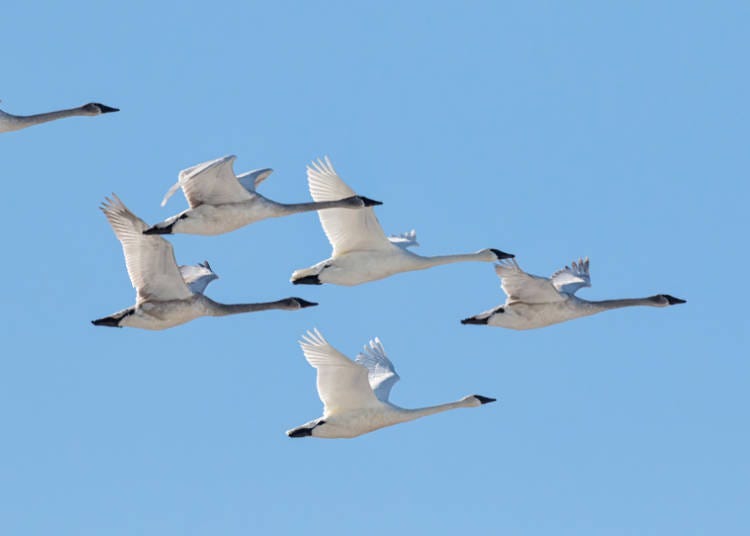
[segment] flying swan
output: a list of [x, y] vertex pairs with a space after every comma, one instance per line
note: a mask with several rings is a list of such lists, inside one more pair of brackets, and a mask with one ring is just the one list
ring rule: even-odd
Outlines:
[[664, 307], [672, 305], [686, 303], [686, 301], [666, 294], [660, 294], [644, 298], [589, 301], [578, 298], [575, 294], [581, 287], [590, 287], [589, 261], [586, 257], [556, 272], [549, 278], [531, 275], [523, 271], [515, 260], [501, 262], [495, 268], [497, 274], [502, 280], [501, 286], [507, 297], [505, 304], [461, 321], [462, 324], [478, 324], [502, 327], [519, 330], [538, 328], [614, 309], [631, 306], [643, 306]]
[[495, 399], [477, 395], [467, 396], [455, 402], [417, 409], [404, 409], [389, 402], [390, 390], [399, 378], [379, 339], [371, 340], [353, 362], [330, 345], [317, 330], [307, 332], [300, 342], [305, 357], [311, 366], [317, 369], [317, 390], [324, 407], [323, 416], [286, 432], [289, 437], [352, 438], [385, 427], [452, 409], [474, 407], [495, 401]]
[[[406, 247], [416, 245], [416, 236], [414, 231], [389, 238], [384, 233], [371, 207], [359, 211], [329, 210], [318, 213], [324, 231], [333, 249], [331, 257], [308, 268], [296, 270], [292, 275], [291, 282], [295, 284], [320, 284], [327, 283], [350, 286], [385, 278], [397, 273], [425, 269], [444, 264], [468, 261], [492, 262], [514, 257], [497, 249], [484, 249], [476, 253], [427, 257], [411, 253]], [[318, 202], [355, 195], [354, 191], [341, 180], [327, 156], [324, 161], [319, 160], [307, 168], [308, 184], [313, 199]]]
[[107, 113], [118, 112], [119, 109], [111, 107], [98, 103], [89, 103], [79, 107], [32, 115], [25, 116], [13, 115], [0, 110], [0, 133], [15, 131], [31, 126], [63, 118], [77, 116], [95, 116]]
[[255, 170], [236, 176], [233, 171], [234, 154], [194, 166], [180, 172], [178, 181], [167, 192], [161, 204], [164, 207], [170, 197], [181, 187], [190, 208], [147, 229], [144, 234], [165, 234], [182, 233], [204, 235], [215, 235], [229, 232], [260, 220], [305, 212], [336, 208], [355, 209], [382, 204], [365, 197], [352, 195], [316, 203], [281, 204], [258, 194], [255, 188], [274, 171], [268, 168]]
[[107, 197], [100, 208], [108, 219], [123, 249], [128, 273], [132, 284], [136, 291], [136, 305], [91, 322], [95, 325], [118, 327], [133, 327], [154, 330], [161, 330], [182, 324], [202, 316], [220, 316], [273, 309], [296, 310], [318, 304], [294, 297], [266, 303], [226, 304], [215, 302], [203, 294], [207, 285], [218, 277], [211, 269], [207, 262], [196, 266], [177, 266], [171, 244], [160, 236], [144, 236], [143, 232], [147, 227], [146, 223], [131, 212], [114, 193], [111, 200]]

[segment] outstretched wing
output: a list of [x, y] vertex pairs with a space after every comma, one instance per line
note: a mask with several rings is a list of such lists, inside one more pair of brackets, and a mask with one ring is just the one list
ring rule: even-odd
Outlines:
[[171, 244], [158, 235], [144, 235], [143, 231], [148, 228], [147, 224], [131, 212], [114, 193], [112, 199], [106, 198], [100, 208], [107, 218], [122, 246], [128, 272], [132, 285], [137, 290], [137, 302], [149, 299], [162, 300], [177, 300], [189, 298], [192, 294], [183, 279], [177, 266]]
[[590, 287], [591, 283], [589, 269], [589, 258], [581, 259], [579, 258], [578, 262], [572, 262], [570, 267], [566, 266], [552, 275], [550, 279], [555, 288], [559, 291], [569, 295], [573, 295], [581, 288], [586, 287]]
[[515, 259], [504, 259], [495, 266], [495, 271], [502, 281], [500, 285], [508, 297], [507, 303], [517, 302], [534, 303], [546, 303], [560, 301], [564, 299], [551, 283], [549, 279], [529, 274], [522, 270]]
[[194, 208], [203, 204], [216, 205], [238, 202], [251, 199], [251, 195], [239, 182], [233, 171], [233, 163], [236, 158], [233, 154], [211, 161], [202, 163], [180, 172], [178, 182], [169, 189], [162, 202], [162, 207], [180, 186], [190, 206]]
[[416, 237], [416, 231], [412, 229], [411, 231], [406, 232], [396, 235], [389, 235], [388, 239], [391, 243], [400, 247], [404, 249], [411, 247], [415, 247], [419, 246]]
[[376, 406], [380, 404], [368, 382], [368, 370], [363, 366], [354, 362], [331, 346], [316, 329], [306, 333], [299, 342], [303, 352], [310, 365], [317, 369], [317, 387], [320, 398], [324, 405], [324, 415], [353, 409]]
[[237, 175], [237, 179], [244, 188], [249, 192], [254, 194], [258, 186], [272, 174], [273, 169], [269, 168], [262, 168], [264, 169], [259, 169]]
[[[375, 215], [373, 208], [369, 207], [355, 210], [337, 208], [317, 211], [325, 233], [332, 246], [334, 256], [352, 251], [361, 250], [388, 249], [391, 245], [384, 233]], [[356, 195], [354, 191], [338, 176], [329, 159], [315, 161], [307, 168], [308, 184], [312, 198], [317, 202], [338, 200]]]
[[180, 273], [185, 283], [194, 294], [203, 294], [208, 284], [219, 277], [211, 268], [207, 260], [203, 262], [196, 265], [185, 265], [179, 266]]
[[355, 361], [368, 369], [368, 377], [369, 383], [376, 397], [383, 402], [388, 402], [391, 389], [400, 378], [396, 372], [392, 363], [388, 358], [381, 342], [379, 338], [375, 338], [365, 345], [362, 353], [358, 354]]

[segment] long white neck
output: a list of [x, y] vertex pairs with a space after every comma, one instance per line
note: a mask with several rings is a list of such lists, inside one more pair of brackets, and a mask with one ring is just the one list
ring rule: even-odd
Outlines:
[[408, 421], [454, 409], [472, 407], [479, 405], [470, 396], [461, 400], [457, 401], [423, 408], [411, 409], [398, 408], [400, 414], [403, 422]]
[[651, 296], [653, 297], [642, 298], [620, 299], [616, 299], [596, 301], [579, 300], [580, 303], [586, 308], [591, 310], [591, 314], [598, 312], [615, 309], [634, 306], [643, 306], [662, 307], [666, 304], [659, 301], [657, 296]]
[[427, 268], [447, 264], [461, 262], [470, 262], [474, 261], [487, 262], [492, 262], [497, 260], [497, 256], [489, 250], [483, 250], [475, 253], [465, 254], [444, 255], [427, 257], [414, 254], [417, 259], [417, 263], [420, 268]]
[[355, 197], [351, 197], [338, 200], [317, 202], [295, 203], [290, 204], [276, 203], [275, 204], [283, 215], [314, 211], [335, 208], [345, 208], [354, 209], [363, 207], [362, 201]]
[[68, 117], [77, 116], [90, 115], [80, 107], [67, 109], [44, 113], [25, 116], [20, 116], [4, 113], [0, 117], [0, 132], [5, 132], [17, 130], [31, 126], [51, 121]]

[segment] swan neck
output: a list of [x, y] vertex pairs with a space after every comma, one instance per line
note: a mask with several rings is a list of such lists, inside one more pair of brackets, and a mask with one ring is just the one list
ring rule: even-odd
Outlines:
[[21, 127], [31, 126], [51, 121], [68, 117], [86, 115], [80, 108], [70, 108], [72, 109], [67, 109], [44, 113], [24, 116], [12, 116], [17, 124]]
[[224, 304], [205, 298], [208, 311], [211, 316], [223, 316], [250, 312], [254, 312], [275, 309], [282, 309], [287, 308], [286, 304], [286, 300], [281, 300], [270, 302], [253, 303], [231, 304]]
[[412, 420], [454, 409], [465, 407], [469, 407], [468, 401], [464, 400], [415, 409], [406, 409], [402, 410], [404, 414], [407, 418], [404, 420]]
[[657, 305], [649, 298], [631, 298], [629, 299], [616, 299], [596, 301], [582, 301], [589, 307], [595, 310], [596, 312], [634, 306], [653, 306]]
[[416, 256], [420, 259], [419, 262], [425, 267], [430, 267], [460, 262], [477, 261], [483, 261], [488, 260], [482, 252], [479, 253], [444, 255], [426, 257], [424, 256]]
[[278, 204], [278, 207], [286, 214], [292, 214], [315, 211], [333, 208], [352, 208], [352, 204], [349, 198], [345, 199], [332, 201], [310, 202], [285, 204]]

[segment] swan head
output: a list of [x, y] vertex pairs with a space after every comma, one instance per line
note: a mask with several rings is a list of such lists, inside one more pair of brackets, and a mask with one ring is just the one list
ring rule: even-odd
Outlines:
[[465, 403], [469, 407], [477, 407], [486, 404], [491, 403], [497, 400], [494, 398], [487, 397], [480, 395], [471, 395], [464, 398], [460, 401]]
[[494, 261], [499, 261], [505, 259], [510, 259], [516, 256], [513, 254], [507, 253], [495, 248], [488, 248], [483, 252], [487, 252], [494, 257], [489, 260]]
[[686, 300], [674, 297], [670, 295], [664, 294], [660, 294], [648, 298], [657, 306], [662, 306], [662, 307], [680, 304], [686, 303]]
[[118, 112], [120, 110], [116, 108], [110, 107], [100, 103], [89, 103], [82, 106], [80, 109], [89, 115], [100, 115], [106, 113]]
[[318, 303], [305, 300], [301, 298], [296, 297], [292, 297], [287, 299], [289, 307], [295, 309], [299, 309], [316, 306], [318, 305]]

